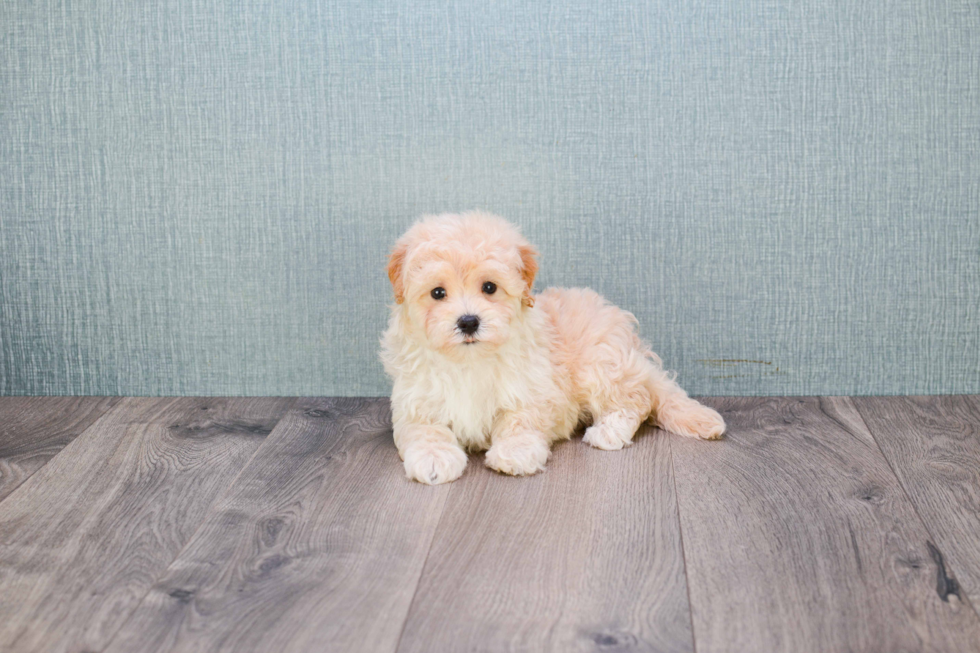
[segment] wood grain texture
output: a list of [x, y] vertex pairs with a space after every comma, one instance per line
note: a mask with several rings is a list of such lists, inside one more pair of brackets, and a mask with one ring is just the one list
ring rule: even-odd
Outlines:
[[282, 399], [185, 399], [126, 399], [66, 447], [0, 505], [0, 650], [50, 652], [101, 650], [199, 526], [209, 506], [239, 472], [293, 401]]
[[666, 435], [651, 429], [627, 450], [616, 452], [597, 451], [577, 440], [558, 445], [545, 472], [526, 478], [505, 477], [482, 467], [482, 457], [473, 457], [464, 476], [455, 483], [414, 600], [399, 649], [400, 653], [442, 651], [691, 651], [693, 645], [676, 508]]
[[853, 405], [845, 399], [742, 398], [709, 402], [724, 415], [729, 425], [728, 438], [716, 444], [671, 438], [697, 650], [701, 653], [729, 651], [975, 651], [980, 644], [980, 621], [968, 604], [944, 591], [937, 592], [937, 549]]
[[0, 502], [56, 454], [113, 406], [121, 400], [117, 397], [0, 397]]
[[872, 433], [945, 557], [948, 573], [936, 576], [937, 586], [954, 595], [964, 590], [975, 608], [980, 608], [980, 398], [965, 396], [898, 397], [857, 398], [853, 400]]
[[226, 651], [240, 653], [250, 651], [394, 651], [450, 486], [428, 487], [407, 480], [392, 440], [389, 403], [386, 399], [304, 399], [283, 420], [273, 436], [206, 518], [205, 523], [112, 642], [109, 651]]

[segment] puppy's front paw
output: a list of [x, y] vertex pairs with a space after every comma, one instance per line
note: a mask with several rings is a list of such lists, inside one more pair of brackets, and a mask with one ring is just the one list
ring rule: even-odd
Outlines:
[[434, 485], [453, 481], [460, 477], [465, 469], [467, 462], [466, 454], [457, 444], [438, 442], [427, 442], [414, 445], [406, 450], [404, 456], [404, 467], [408, 477], [425, 484]]
[[486, 454], [485, 464], [490, 468], [503, 473], [513, 475], [529, 475], [543, 470], [550, 452], [549, 444], [542, 433], [528, 433], [518, 437], [513, 435], [493, 444]]

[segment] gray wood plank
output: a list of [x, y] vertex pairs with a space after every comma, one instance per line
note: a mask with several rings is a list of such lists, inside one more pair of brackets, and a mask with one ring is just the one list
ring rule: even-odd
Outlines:
[[725, 416], [729, 429], [726, 440], [716, 443], [671, 438], [696, 643], [699, 653], [722, 651], [976, 651], [980, 645], [980, 621], [968, 604], [943, 591], [937, 591], [937, 565], [931, 552], [935, 545], [851, 402], [840, 398], [745, 398], [707, 401]]
[[444, 651], [692, 651], [693, 643], [669, 453], [665, 432], [648, 429], [628, 450], [613, 452], [596, 450], [576, 440], [558, 445], [545, 472], [526, 478], [504, 477], [483, 467], [481, 457], [474, 457], [463, 477], [455, 482], [412, 606], [399, 649], [400, 653]]
[[855, 404], [935, 540], [950, 573], [937, 577], [936, 584], [955, 594], [959, 588], [946, 577], [954, 574], [975, 608], [980, 607], [980, 397], [946, 396], [942, 397], [902, 397], [854, 398]]
[[450, 487], [427, 487], [407, 480], [392, 440], [389, 403], [386, 399], [301, 399], [228, 492], [215, 505], [204, 524], [111, 643], [109, 651], [226, 651], [240, 653], [251, 651], [393, 651]]
[[100, 651], [198, 527], [213, 500], [228, 487], [293, 400], [281, 399], [131, 399], [126, 399], [68, 445], [0, 505], [0, 651]]
[[119, 401], [119, 397], [0, 397], [0, 502], [56, 454]]

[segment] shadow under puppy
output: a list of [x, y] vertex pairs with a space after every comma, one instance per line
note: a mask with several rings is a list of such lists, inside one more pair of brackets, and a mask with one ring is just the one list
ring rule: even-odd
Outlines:
[[531, 289], [537, 269], [536, 251], [512, 224], [497, 216], [477, 211], [425, 217], [409, 229], [396, 243], [387, 268], [396, 299], [382, 342], [382, 362], [394, 382], [392, 397], [394, 439], [409, 478], [431, 485], [458, 479], [467, 464], [466, 450], [486, 450], [485, 465], [509, 475], [532, 474], [544, 468], [553, 442], [568, 439], [580, 422], [591, 422], [583, 441], [601, 449], [616, 450], [628, 445], [641, 423], [648, 419], [679, 435], [709, 439], [721, 438], [726, 426], [719, 413], [693, 400], [662, 369], [659, 357], [638, 337], [634, 315], [615, 307], [592, 290], [550, 288], [535, 296]]

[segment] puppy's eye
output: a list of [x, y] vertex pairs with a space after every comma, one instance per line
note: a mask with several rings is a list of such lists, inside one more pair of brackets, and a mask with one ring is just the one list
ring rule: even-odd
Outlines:
[[446, 292], [444, 288], [440, 287], [436, 287], [430, 293], [433, 299], [438, 300], [443, 300], [446, 296]]
[[490, 281], [484, 283], [482, 287], [482, 291], [486, 294], [491, 295], [497, 290], [497, 285]]

